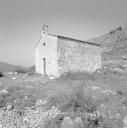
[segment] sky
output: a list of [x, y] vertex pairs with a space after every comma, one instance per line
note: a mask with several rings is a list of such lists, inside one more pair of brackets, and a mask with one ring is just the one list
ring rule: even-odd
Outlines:
[[34, 49], [41, 36], [41, 32], [43, 24], [48, 24], [49, 28], [48, 32], [52, 34], [56, 34], [64, 36], [76, 38], [82, 40], [91, 39], [89, 38], [98, 37], [107, 33], [111, 30], [123, 24], [127, 23], [127, 0], [0, 0], [0, 61], [2, 61], [17, 65], [21, 65], [27, 67], [28, 67], [34, 64]]

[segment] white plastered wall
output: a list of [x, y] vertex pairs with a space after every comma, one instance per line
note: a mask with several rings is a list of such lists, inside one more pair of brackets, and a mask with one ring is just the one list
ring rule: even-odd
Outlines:
[[[49, 76], [57, 76], [59, 75], [57, 65], [57, 37], [48, 35], [44, 35], [37, 46], [35, 50], [35, 61], [36, 73], [44, 74], [44, 65], [43, 58], [47, 59], [46, 60], [46, 74]], [[45, 47], [44, 45], [43, 43], [45, 43]]]

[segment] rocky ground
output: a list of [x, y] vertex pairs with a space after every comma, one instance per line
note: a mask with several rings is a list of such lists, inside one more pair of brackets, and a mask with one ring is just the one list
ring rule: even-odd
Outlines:
[[61, 77], [56, 79], [50, 78], [36, 74], [26, 74], [20, 73], [22, 74], [12, 73], [4, 74], [4, 77], [0, 77], [0, 128], [126, 128], [127, 126], [127, 74], [122, 72], [105, 70], [103, 71], [98, 70], [98, 71], [92, 74], [84, 73], [69, 73]]

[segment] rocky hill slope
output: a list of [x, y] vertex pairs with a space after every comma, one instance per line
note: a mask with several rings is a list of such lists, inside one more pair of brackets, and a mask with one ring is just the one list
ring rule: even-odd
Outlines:
[[11, 64], [3, 62], [0, 62], [0, 71], [3, 72], [11, 72], [22, 71], [26, 71], [26, 68], [25, 68], [21, 66]]
[[26, 67], [18, 66], [20, 65], [15, 65], [4, 62], [0, 62], [0, 72], [7, 72], [5, 73], [9, 72], [13, 72], [24, 73], [34, 73], [35, 71], [35, 65], [32, 66], [27, 68]]
[[96, 38], [90, 40], [91, 42], [101, 44], [104, 49], [105, 47], [105, 49], [102, 54], [102, 61], [104, 65], [107, 64], [111, 63], [117, 65], [118, 65], [122, 68], [125, 68], [127, 64], [127, 24], [120, 26], [117, 28], [111, 31], [107, 34], [100, 37]]

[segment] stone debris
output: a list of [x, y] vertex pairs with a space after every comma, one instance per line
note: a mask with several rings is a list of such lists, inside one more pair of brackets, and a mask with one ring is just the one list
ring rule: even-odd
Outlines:
[[12, 72], [8, 72], [7, 75], [12, 75], [14, 73]]
[[102, 88], [96, 85], [93, 85], [95, 84], [90, 81], [87, 86], [84, 86], [83, 89], [84, 94], [86, 97], [90, 97], [89, 96], [94, 98], [96, 100], [97, 99], [101, 99], [105, 97], [105, 96], [109, 96], [110, 95], [114, 96], [117, 94], [115, 92], [111, 90], [106, 88], [106, 90], [103, 86]]
[[4, 91], [3, 89], [0, 93], [3, 95], [7, 95], [8, 93], [8, 91], [4, 89]]
[[111, 94], [115, 95], [115, 92], [114, 92], [110, 90], [104, 90], [99, 87], [95, 86], [91, 86], [91, 90], [94, 91], [99, 91], [103, 93]]
[[55, 118], [57, 115], [61, 113], [54, 105], [51, 109], [47, 110], [42, 107], [39, 106], [39, 107], [34, 106], [32, 107], [25, 108], [24, 113], [22, 116], [20, 113], [15, 109], [17, 108], [11, 108], [14, 106], [10, 105], [9, 105], [5, 108], [7, 109], [0, 109], [0, 128], [2, 127], [3, 128], [30, 128], [28, 127], [32, 128], [36, 128], [40, 126], [40, 125], [42, 126], [46, 120], [50, 120]]
[[39, 106], [38, 107], [30, 108], [28, 108], [25, 112], [23, 119], [23, 121], [27, 123], [27, 125], [28, 123], [30, 127], [33, 128], [38, 126], [47, 120], [50, 120], [54, 118], [59, 114], [62, 113], [58, 110], [59, 109], [54, 106], [49, 110], [45, 110], [43, 107]]
[[56, 77], [52, 76], [48, 77], [52, 80], [56, 79]]
[[16, 75], [19, 73], [15, 72], [13, 73]]
[[7, 108], [8, 111], [12, 110], [14, 107], [13, 105], [9, 104], [8, 104], [6, 108]]
[[36, 106], [45, 105], [47, 104], [47, 100], [45, 99], [38, 99], [35, 104]]
[[[46, 121], [47, 123], [51, 121], [52, 121], [58, 117], [59, 115], [63, 115], [64, 118], [62, 119], [60, 124], [60, 128], [84, 128], [84, 122], [82, 121], [82, 117], [79, 117], [79, 116], [71, 118], [72, 116], [70, 112], [70, 116], [65, 114], [67, 114], [68, 113], [64, 113], [60, 111], [57, 107], [53, 106], [52, 107], [51, 109], [47, 109], [43, 106], [38, 106], [26, 107], [23, 112], [23, 114], [22, 114], [11, 105], [10, 106], [8, 105], [6, 109], [0, 109], [0, 128], [40, 128], [46, 128], [45, 125]], [[90, 123], [91, 127], [93, 125], [91, 122], [95, 123], [97, 120], [101, 119], [102, 115], [99, 111], [95, 111], [91, 113], [85, 113], [83, 116], [83, 117], [86, 121], [86, 125], [87, 127], [87, 122]], [[125, 117], [123, 120], [124, 128], [127, 128], [127, 116], [125, 116]], [[51, 126], [54, 127], [56, 126]], [[53, 123], [52, 125], [54, 125]]]
[[61, 128], [84, 128], [84, 126], [82, 122], [81, 117], [77, 117], [73, 120], [69, 117], [65, 117], [62, 123], [61, 124]]
[[22, 77], [27, 77], [29, 75], [27, 74], [26, 74]]
[[16, 80], [16, 77], [13, 77], [10, 79], [15, 80]]
[[0, 123], [2, 127], [3, 128], [24, 128], [22, 127], [26, 128], [28, 127], [24, 127], [23, 121], [22, 118], [18, 112], [14, 109], [10, 111], [6, 110], [0, 110]]

